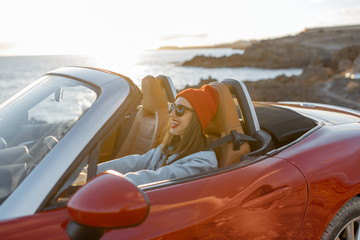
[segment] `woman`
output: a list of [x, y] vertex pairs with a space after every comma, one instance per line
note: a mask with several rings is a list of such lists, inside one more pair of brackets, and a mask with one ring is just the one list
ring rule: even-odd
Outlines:
[[169, 105], [170, 119], [170, 123], [162, 142], [158, 147], [153, 149], [142, 155], [131, 155], [118, 159], [103, 163], [98, 166], [98, 173], [111, 169], [123, 173], [129, 179], [138, 185], [153, 182], [189, 176], [209, 171], [217, 168], [217, 162], [215, 152], [207, 150], [208, 141], [204, 133], [205, 129], [215, 115], [218, 107], [218, 98], [217, 91], [209, 85], [205, 85], [200, 89], [187, 89], [181, 92], [176, 96], [175, 103]]

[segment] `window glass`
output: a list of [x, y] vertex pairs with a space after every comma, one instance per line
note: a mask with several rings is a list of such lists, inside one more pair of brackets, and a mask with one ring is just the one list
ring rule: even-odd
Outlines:
[[90, 87], [78, 81], [58, 76], [45, 76], [33, 87], [26, 92], [15, 99], [0, 106], [0, 203], [6, 199], [16, 188], [21, 182], [61, 140], [71, 128], [91, 106], [95, 102], [97, 95], [95, 91]]

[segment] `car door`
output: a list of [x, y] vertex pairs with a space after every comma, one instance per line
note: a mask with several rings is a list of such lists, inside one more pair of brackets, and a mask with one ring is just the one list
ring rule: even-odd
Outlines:
[[141, 225], [131, 228], [110, 231], [106, 232], [102, 239], [154, 239], [292, 239], [296, 239], [300, 231], [307, 201], [307, 186], [304, 177], [299, 170], [286, 160], [275, 158], [270, 158], [245, 166], [233, 166], [227, 169], [220, 170], [218, 173], [197, 179], [182, 181], [178, 180], [169, 185], [157, 186], [144, 188], [151, 205], [148, 217]]
[[[151, 205], [147, 219], [139, 226], [122, 229], [107, 230], [101, 239], [296, 239], [301, 228], [307, 200], [307, 187], [306, 182], [301, 172], [288, 161], [277, 158], [270, 158], [245, 166], [232, 166], [226, 169], [222, 169], [215, 173], [211, 173], [204, 177], [197, 177], [192, 179], [178, 180], [151, 186], [143, 187]], [[3, 222], [0, 229], [0, 235], [8, 239], [38, 239], [46, 236], [47, 239], [67, 239], [66, 227], [70, 219], [65, 207], [52, 210], [40, 212], [34, 215]], [[116, 187], [114, 186], [114, 191], [122, 191]]]

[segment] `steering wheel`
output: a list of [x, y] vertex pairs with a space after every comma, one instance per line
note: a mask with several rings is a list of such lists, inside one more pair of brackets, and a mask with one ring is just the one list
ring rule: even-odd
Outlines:
[[59, 141], [53, 136], [46, 136], [43, 141], [43, 142], [46, 146], [48, 149], [47, 153], [48, 152], [51, 151]]
[[59, 141], [53, 136], [47, 136], [43, 138], [43, 143], [45, 150], [46, 151], [42, 152], [42, 155], [37, 157], [37, 160], [35, 160], [29, 153], [29, 157], [34, 161], [28, 166], [27, 174], [29, 174], [38, 164], [55, 146]]

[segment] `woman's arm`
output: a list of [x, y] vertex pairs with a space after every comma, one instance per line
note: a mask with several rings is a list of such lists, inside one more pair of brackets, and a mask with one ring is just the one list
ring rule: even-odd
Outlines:
[[103, 172], [107, 170], [114, 170], [124, 174], [128, 172], [132, 172], [141, 170], [147, 168], [150, 162], [153, 158], [161, 158], [161, 147], [159, 146], [160, 147], [156, 148], [150, 150], [146, 153], [142, 155], [129, 155], [124, 157], [99, 164], [97, 169], [97, 173], [99, 173]]
[[172, 164], [162, 167], [154, 171], [152, 170], [142, 170], [135, 172], [130, 172], [124, 175], [128, 178], [132, 180], [135, 184], [139, 185], [147, 183], [165, 180], [186, 177], [198, 174], [207, 172], [213, 170], [217, 168], [217, 162], [215, 153], [212, 151], [205, 151], [201, 152], [195, 153], [183, 158], [178, 160]]

